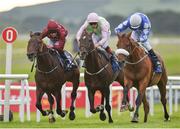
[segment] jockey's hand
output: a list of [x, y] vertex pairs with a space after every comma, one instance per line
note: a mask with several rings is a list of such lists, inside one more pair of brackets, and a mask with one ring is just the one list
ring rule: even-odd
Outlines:
[[97, 43], [96, 45], [95, 43], [95, 48], [97, 48], [101, 46], [101, 45]]

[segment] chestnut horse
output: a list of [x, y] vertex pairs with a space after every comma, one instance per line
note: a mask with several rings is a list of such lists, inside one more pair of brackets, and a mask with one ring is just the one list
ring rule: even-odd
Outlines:
[[[109, 123], [113, 123], [113, 121], [111, 115], [111, 107], [109, 103], [110, 91], [109, 87], [112, 82], [116, 79], [118, 81], [122, 84], [123, 84], [123, 75], [119, 74], [121, 72], [119, 71], [113, 73], [112, 67], [110, 62], [109, 59], [104, 56], [102, 50], [97, 50], [100, 48], [95, 48], [94, 44], [92, 40], [92, 33], [88, 33], [85, 31], [84, 31], [80, 39], [80, 45], [79, 43], [80, 51], [80, 58], [85, 61], [85, 67], [86, 67], [84, 75], [85, 83], [86, 86], [88, 90], [88, 96], [90, 104], [90, 112], [95, 113], [100, 111], [100, 118], [103, 122], [106, 118], [106, 116], [104, 112], [104, 97], [105, 99], [105, 108], [108, 113], [109, 121]], [[95, 108], [94, 107], [94, 95], [97, 90], [99, 90], [100, 91], [102, 96], [101, 101], [101, 105]]]
[[118, 39], [117, 48], [122, 48], [128, 51], [129, 55], [126, 60], [126, 64], [123, 70], [124, 74], [124, 91], [125, 89], [123, 100], [123, 101], [125, 105], [127, 101], [128, 103], [128, 98], [127, 93], [129, 89], [133, 86], [137, 88], [138, 91], [138, 95], [136, 101], [136, 109], [134, 115], [132, 119], [132, 122], [138, 122], [139, 111], [139, 107], [143, 101], [145, 115], [144, 116], [144, 122], [147, 122], [147, 119], [149, 111], [149, 105], [146, 99], [146, 88], [155, 84], [157, 84], [158, 87], [161, 95], [161, 100], [164, 110], [164, 116], [165, 120], [169, 120], [170, 119], [167, 111], [166, 104], [166, 93], [167, 75], [166, 70], [162, 59], [158, 54], [158, 57], [160, 60], [162, 66], [162, 70], [163, 70], [162, 74], [156, 74], [154, 73], [152, 63], [148, 55], [145, 51], [137, 42], [133, 41], [130, 37], [131, 33], [127, 33], [129, 34], [124, 34], [118, 35]]
[[[59, 62], [58, 56], [56, 51], [53, 51], [44, 44], [42, 40], [38, 39], [41, 33], [38, 32], [34, 33], [30, 32], [30, 39], [28, 43], [27, 50], [27, 55], [29, 60], [31, 61], [36, 60], [37, 64], [36, 65], [35, 79], [36, 83], [36, 107], [39, 109], [43, 116], [49, 115], [50, 114], [51, 115], [49, 119], [50, 122], [55, 122], [55, 119], [53, 115], [52, 106], [54, 102], [53, 95], [55, 96], [57, 108], [56, 110], [57, 114], [63, 117], [66, 115], [67, 111], [62, 110], [61, 107], [61, 89], [63, 85], [66, 81], [69, 81], [73, 83], [73, 89], [71, 94], [71, 98], [72, 102], [71, 102], [69, 118], [70, 120], [74, 120], [75, 119], [75, 115], [74, 110], [75, 110], [74, 103], [76, 98], [78, 86], [79, 86], [79, 77], [80, 73], [78, 68], [76, 68], [71, 71], [69, 71], [65, 73], [63, 67]], [[46, 93], [47, 94], [50, 105], [50, 111], [44, 111], [42, 108], [41, 100], [44, 93]]]

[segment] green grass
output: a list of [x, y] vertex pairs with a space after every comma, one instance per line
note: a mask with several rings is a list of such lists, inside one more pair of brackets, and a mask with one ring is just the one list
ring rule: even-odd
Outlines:
[[117, 110], [118, 109], [113, 109], [113, 115], [112, 117], [114, 122], [113, 124], [109, 124], [107, 118], [104, 122], [99, 119], [99, 113], [95, 114], [88, 118], [86, 118], [84, 114], [85, 110], [83, 109], [77, 109], [76, 112], [76, 118], [74, 121], [70, 121], [66, 115], [65, 121], [58, 116], [56, 119], [56, 121], [53, 125], [48, 122], [48, 117], [42, 117], [41, 115], [41, 122], [37, 123], [36, 122], [36, 117], [35, 113], [31, 113], [31, 121], [29, 122], [25, 121], [24, 123], [19, 122], [18, 114], [14, 112], [14, 116], [15, 116], [13, 121], [7, 124], [7, 123], [0, 122], [0, 128], [180, 128], [180, 123], [179, 125], [180, 117], [180, 111], [179, 111], [175, 113], [171, 116], [171, 121], [165, 122], [163, 120], [163, 114], [162, 107], [160, 104], [156, 104], [155, 107], [155, 112], [153, 117], [149, 115], [147, 124], [143, 122], [143, 109], [141, 105], [140, 112], [140, 119], [139, 123], [132, 123], [130, 122], [131, 118], [129, 112], [124, 112], [118, 115]]

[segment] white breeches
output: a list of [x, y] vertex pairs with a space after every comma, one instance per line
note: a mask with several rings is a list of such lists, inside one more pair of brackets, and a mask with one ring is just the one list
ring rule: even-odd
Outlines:
[[[152, 49], [152, 47], [149, 42], [148, 39], [147, 41], [142, 43], [141, 41], [140, 44], [148, 51]], [[137, 32], [136, 34], [136, 31], [132, 31], [131, 38], [135, 41], [139, 41], [140, 36]]]

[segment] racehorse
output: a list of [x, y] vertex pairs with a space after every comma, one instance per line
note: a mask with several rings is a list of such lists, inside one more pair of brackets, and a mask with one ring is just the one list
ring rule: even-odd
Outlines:
[[124, 104], [128, 104], [125, 102], [128, 102], [128, 97], [127, 93], [129, 89], [133, 86], [137, 88], [138, 92], [138, 95], [136, 101], [136, 109], [134, 115], [132, 119], [132, 122], [138, 122], [139, 113], [139, 108], [142, 102], [143, 102], [145, 115], [144, 116], [144, 122], [147, 122], [147, 119], [149, 111], [149, 105], [146, 99], [146, 94], [145, 92], [147, 87], [157, 84], [158, 87], [161, 95], [161, 100], [164, 110], [164, 117], [166, 121], [170, 119], [170, 118], [167, 111], [166, 104], [166, 93], [167, 75], [166, 70], [162, 59], [158, 54], [158, 57], [160, 60], [163, 72], [161, 73], [163, 74], [156, 74], [153, 72], [153, 68], [152, 63], [148, 55], [145, 51], [137, 42], [133, 41], [134, 40], [130, 38], [131, 33], [127, 33], [129, 34], [118, 34], [118, 39], [117, 48], [122, 48], [128, 51], [129, 55], [126, 60], [126, 64], [123, 70], [124, 74], [124, 91], [125, 89], [123, 100]]
[[[74, 104], [76, 97], [77, 93], [77, 89], [79, 85], [79, 79], [80, 73], [78, 68], [76, 68], [70, 71], [66, 72], [64, 71], [63, 66], [59, 63], [58, 52], [55, 51], [47, 47], [45, 43], [39, 38], [41, 33], [38, 32], [34, 33], [30, 32], [30, 40], [28, 41], [27, 50], [27, 56], [30, 61], [36, 60], [37, 64], [36, 65], [35, 79], [36, 83], [36, 106], [42, 114], [43, 116], [50, 115], [49, 120], [49, 122], [55, 122], [55, 119], [53, 115], [53, 111], [52, 110], [54, 101], [53, 96], [55, 97], [56, 101], [57, 108], [56, 110], [57, 114], [63, 117], [66, 115], [67, 111], [61, 109], [61, 89], [63, 84], [67, 81], [69, 81], [73, 83], [73, 89], [71, 95], [71, 102], [69, 118], [70, 120], [74, 120], [75, 119], [75, 115], [74, 111], [75, 109]], [[46, 111], [45, 112], [42, 108], [41, 100], [44, 93], [46, 93], [48, 97], [48, 100], [50, 104], [50, 110]]]
[[[100, 111], [100, 118], [103, 122], [106, 118], [106, 116], [104, 112], [104, 98], [105, 100], [105, 108], [108, 113], [109, 121], [109, 123], [113, 123], [113, 121], [111, 115], [111, 107], [109, 103], [110, 91], [109, 87], [110, 85], [115, 79], [123, 85], [123, 75], [118, 71], [115, 73], [113, 73], [112, 67], [108, 57], [105, 52], [105, 51], [98, 49], [100, 48], [95, 48], [94, 44], [92, 40], [92, 33], [87, 33], [89, 32], [84, 31], [80, 39], [80, 45], [79, 43], [80, 53], [80, 57], [85, 63], [85, 72], [84, 74], [85, 84], [88, 90], [88, 96], [90, 104], [90, 112], [95, 113]], [[101, 101], [101, 105], [96, 107], [95, 109], [94, 104], [94, 95], [97, 90], [99, 90], [100, 91], [102, 96]]]

